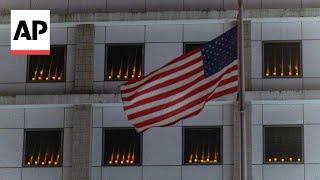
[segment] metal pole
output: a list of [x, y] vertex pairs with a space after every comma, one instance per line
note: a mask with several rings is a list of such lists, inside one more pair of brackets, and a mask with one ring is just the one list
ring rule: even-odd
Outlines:
[[241, 156], [240, 160], [241, 160], [240, 166], [241, 170], [241, 180], [247, 180], [247, 148], [246, 143], [247, 145], [246, 132], [246, 127], [245, 116], [244, 93], [245, 89], [244, 62], [244, 54], [243, 25], [243, 0], [238, 0], [239, 14], [239, 20], [238, 24], [239, 30], [239, 59], [239, 74], [240, 78], [239, 83], [239, 111], [241, 127], [240, 131], [241, 137]]

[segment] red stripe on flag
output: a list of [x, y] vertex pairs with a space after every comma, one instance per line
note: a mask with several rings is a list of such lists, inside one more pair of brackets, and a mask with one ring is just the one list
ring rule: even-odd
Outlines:
[[167, 71], [165, 71], [154, 76], [139, 85], [128, 89], [122, 90], [121, 91], [122, 94], [128, 93], [136, 90], [142, 86], [148, 83], [150, 83], [162, 78], [170, 75], [177, 72], [187, 68], [201, 61], [202, 61], [201, 57], [200, 57], [185, 64], [174, 68]]
[[144, 122], [134, 124], [135, 127], [140, 128], [144, 126], [145, 126], [160, 122], [161, 121], [176, 115], [184, 111], [186, 111], [190, 108], [204, 102], [209, 96], [211, 94], [208, 94], [204, 96], [189, 103], [175, 110], [160, 116], [143, 121]]
[[130, 96], [122, 99], [124, 101], [130, 101], [140, 96], [156, 90], [173, 84], [191, 77], [200, 72], [203, 71], [203, 67], [202, 66], [181, 76], [175, 77], [177, 78], [170, 79], [167, 81], [163, 82], [151, 87], [146, 89], [139, 92], [137, 92]]
[[[145, 109], [136, 113], [128, 114], [128, 118], [130, 122], [131, 119], [134, 119], [145, 115], [165, 109], [171, 106], [173, 106], [183, 101], [189, 97], [191, 97], [209, 88], [215, 84], [222, 79], [224, 75], [230, 73], [232, 69], [236, 70], [238, 69], [234, 69], [234, 66], [225, 71], [225, 73], [216, 78], [209, 82], [195, 89], [181, 97], [173, 101], [166, 103], [150, 108]], [[148, 102], [146, 102], [142, 104], [146, 104]], [[180, 92], [182, 91], [178, 91], [176, 92]]]
[[[180, 56], [168, 63], [161, 68], [163, 68], [175, 63], [180, 62], [178, 61], [184, 60], [184, 59], [197, 53], [201, 50], [199, 49], [200, 48], [196, 49]], [[128, 85], [136, 83], [137, 81], [141, 81], [139, 80], [135, 80], [127, 82], [126, 86], [127, 85]], [[153, 71], [148, 75], [143, 78], [148, 78], [150, 76], [155, 72], [159, 70], [154, 70], [156, 71]]]
[[189, 88], [196, 83], [204, 79], [204, 76], [200, 76], [200, 77], [191, 82], [184, 85], [178, 88], [174, 89], [170, 91], [165, 92], [151, 97], [143, 99], [143, 100], [138, 101], [135, 103], [129, 106], [124, 106], [124, 110], [128, 110], [142, 105], [145, 104], [155, 101], [165, 98], [175, 95], [180, 92]]

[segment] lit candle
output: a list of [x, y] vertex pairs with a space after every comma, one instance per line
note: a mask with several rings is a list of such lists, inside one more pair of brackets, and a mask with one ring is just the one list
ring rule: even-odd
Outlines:
[[301, 160], [300, 158], [297, 159], [299, 163]]
[[121, 59], [119, 68], [117, 78], [120, 79], [122, 74], [122, 61], [124, 60]]
[[286, 160], [282, 158], [281, 161], [282, 162], [284, 162]]
[[274, 162], [277, 162], [277, 158], [274, 158]]
[[189, 157], [189, 163], [192, 163], [193, 155], [193, 153], [191, 153]]
[[216, 163], [217, 163], [217, 159], [214, 159], [213, 162]]
[[130, 145], [129, 151], [127, 156], [126, 163], [129, 164], [130, 163], [131, 151], [131, 147]]
[[125, 154], [123, 153], [120, 163], [123, 164], [125, 161]]
[[112, 79], [113, 77], [114, 69], [112, 64], [111, 69], [111, 71], [109, 77], [109, 79]]
[[270, 159], [269, 157], [268, 162], [270, 162], [271, 164], [272, 160], [271, 157]]
[[290, 156], [289, 161], [292, 161], [294, 159], [291, 157]]
[[110, 159], [109, 164], [112, 164], [114, 160], [114, 149], [113, 147], [112, 153]]
[[27, 165], [31, 165], [31, 162], [27, 162]]
[[266, 72], [266, 76], [269, 76], [270, 75], [269, 64], [267, 64], [266, 67], [267, 67]]
[[135, 157], [134, 152], [131, 157], [131, 159], [130, 163], [133, 164], [135, 160]]
[[58, 80], [62, 80], [63, 76], [63, 71], [62, 69], [58, 78]]
[[135, 78], [136, 70], [136, 56], [133, 64], [133, 71], [131, 77], [134, 78]]
[[58, 152], [55, 163], [53, 164], [57, 165], [59, 163], [60, 157], [60, 153]]
[[118, 164], [118, 162], [120, 154], [119, 153], [119, 148], [116, 155], [115, 165], [116, 164]]
[[204, 149], [202, 149], [201, 158], [201, 163], [204, 163], [205, 159], [204, 155], [205, 153], [204, 154]]

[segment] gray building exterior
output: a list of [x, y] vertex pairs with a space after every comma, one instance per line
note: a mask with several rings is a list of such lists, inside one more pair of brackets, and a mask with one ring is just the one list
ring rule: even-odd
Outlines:
[[[237, 106], [232, 98], [223, 98], [207, 103], [203, 112], [199, 115], [168, 127], [155, 127], [143, 133], [141, 166], [103, 166], [103, 133], [105, 128], [131, 127], [123, 111], [118, 87], [125, 81], [106, 81], [105, 67], [107, 54], [106, 46], [110, 44], [143, 44], [144, 74], [146, 75], [183, 53], [185, 43], [205, 42], [213, 39], [234, 26], [237, 14], [235, 0], [210, 1], [206, 0], [104, 0], [58, 0], [54, 1], [44, 0], [0, 0], [0, 180], [30, 180], [37, 179], [60, 180], [121, 180], [125, 179], [138, 180], [239, 180], [239, 159], [240, 143], [239, 120], [236, 114]], [[247, 0], [245, 4], [245, 74], [246, 90], [245, 94], [246, 112], [249, 180], [320, 180], [320, 145], [319, 141], [320, 135], [320, 69], [320, 0]], [[62, 45], [66, 47], [64, 82], [29, 82], [28, 77], [28, 56], [10, 56], [10, 9], [51, 9], [51, 45]], [[183, 160], [183, 130], [187, 127], [222, 127], [222, 151], [223, 157], [221, 163], [214, 165], [184, 165]], [[28, 167], [24, 166], [25, 131], [32, 129], [58, 129], [63, 131], [63, 148], [62, 165], [58, 167]], [[302, 144], [303, 148], [302, 163], [264, 163], [264, 128], [270, 126], [302, 126]], [[263, 44], [267, 42], [298, 42], [301, 47], [301, 67], [298, 78], [267, 78], [264, 71], [263, 56]]]

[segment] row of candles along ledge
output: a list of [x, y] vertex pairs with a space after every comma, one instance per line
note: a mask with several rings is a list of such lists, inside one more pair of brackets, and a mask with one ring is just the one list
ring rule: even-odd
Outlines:
[[203, 152], [200, 157], [199, 159], [199, 155], [197, 153], [195, 154], [191, 153], [189, 156], [188, 164], [189, 163], [218, 163], [218, 153], [216, 152], [212, 155], [214, 156], [210, 156], [210, 153], [207, 153], [206, 156], [204, 152]]
[[44, 155], [44, 157], [41, 156], [41, 152], [39, 152], [39, 153], [35, 155], [33, 153], [30, 157], [27, 163], [27, 165], [58, 165], [60, 161], [60, 155], [59, 153], [57, 154], [52, 153], [50, 156], [48, 152], [47, 151]]
[[[296, 64], [294, 67], [294, 69], [295, 73], [292, 70], [292, 69], [291, 65], [288, 66], [289, 70], [288, 74], [285, 74], [284, 72], [284, 68], [282, 64], [281, 69], [280, 76], [286, 76], [284, 75], [293, 76], [295, 74], [295, 76], [299, 76], [299, 72], [298, 67]], [[277, 69], [276, 64], [273, 68], [273, 71], [271, 75], [270, 70], [268, 65], [267, 67], [265, 76], [275, 76], [279, 75], [277, 73]]]
[[[123, 77], [125, 79], [129, 79], [130, 77], [129, 69], [129, 65], [127, 62], [127, 65], [125, 73], [123, 71], [122, 65], [122, 61], [121, 61], [118, 71], [117, 75], [116, 76], [117, 79], [121, 79]], [[141, 68], [142, 70], [141, 66], [140, 69], [138, 73], [138, 75], [136, 75], [137, 71], [136, 65], [136, 61], [135, 59], [133, 66], [131, 77], [132, 79], [137, 78], [141, 78], [142, 76]], [[110, 73], [108, 77], [108, 79], [113, 79], [115, 74], [113, 65], [112, 65]]]
[[273, 158], [268, 158], [268, 162], [270, 163], [275, 162], [301, 162], [301, 158], [295, 158], [291, 157], [287, 158], [279, 158], [279, 159], [275, 157]]
[[39, 65], [37, 65], [35, 70], [33, 74], [35, 75], [32, 77], [32, 81], [41, 80], [62, 80], [63, 75], [63, 71], [61, 70], [59, 74], [58, 71], [59, 69], [57, 65], [53, 74], [51, 71], [52, 64], [50, 64], [49, 70], [46, 77], [44, 75], [45, 65], [43, 64], [41, 69], [39, 71], [38, 66]]
[[115, 154], [114, 149], [109, 160], [107, 160], [109, 165], [116, 164], [116, 165], [121, 164], [121, 165], [126, 164], [126, 165], [130, 164], [134, 164], [135, 160], [134, 148], [133, 147], [132, 152], [130, 148], [129, 149], [127, 153], [125, 152], [121, 153], [119, 149]]

